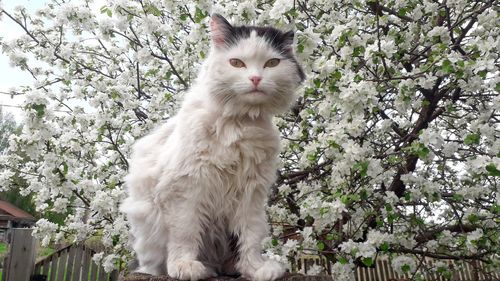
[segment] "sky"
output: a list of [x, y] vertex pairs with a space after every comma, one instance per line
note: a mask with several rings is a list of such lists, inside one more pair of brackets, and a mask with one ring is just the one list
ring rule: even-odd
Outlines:
[[[21, 110], [17, 106], [21, 105], [23, 101], [23, 97], [17, 97], [13, 99], [8, 95], [2, 93], [8, 92], [10, 88], [23, 85], [29, 84], [34, 80], [28, 73], [21, 70], [10, 66], [8, 55], [3, 54], [0, 49], [0, 105], [3, 105], [3, 111], [12, 113], [19, 122]], [[33, 12], [42, 7], [48, 1], [44, 0], [0, 0], [1, 4], [1, 7], [7, 11], [13, 11], [15, 6], [20, 5], [26, 7], [29, 12]], [[9, 18], [3, 14], [0, 19], [0, 37], [7, 39], [15, 38], [23, 34], [23, 30]]]

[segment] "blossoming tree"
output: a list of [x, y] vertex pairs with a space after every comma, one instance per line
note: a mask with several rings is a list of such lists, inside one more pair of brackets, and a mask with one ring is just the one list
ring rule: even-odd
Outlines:
[[291, 112], [276, 119], [283, 137], [282, 166], [268, 206], [273, 229], [266, 254], [286, 262], [303, 253], [320, 254], [332, 262], [336, 280], [351, 280], [354, 266], [372, 266], [378, 257], [389, 256], [395, 271], [408, 273], [416, 279], [429, 270], [449, 277], [450, 269], [445, 262], [430, 265], [422, 262], [425, 257], [469, 263], [483, 261], [489, 271], [498, 266], [500, 200], [497, 195], [500, 172], [499, 108], [500, 104], [498, 1], [431, 0], [409, 1], [366, 0], [352, 1], [337, 0], [215, 1], [198, 0], [187, 3], [171, 0], [53, 1], [32, 15], [22, 7], [11, 10], [0, 9], [3, 19], [15, 21], [25, 34], [14, 40], [0, 40], [1, 51], [10, 57], [11, 62], [34, 77], [35, 83], [10, 90], [9, 95], [25, 95], [23, 133], [10, 139], [10, 151], [23, 150], [29, 161], [12, 154], [0, 157], [0, 187], [8, 188], [14, 175], [21, 176], [30, 184], [22, 193], [34, 194], [38, 210], [65, 213], [65, 224], [59, 225], [44, 219], [38, 221], [36, 233], [45, 243], [65, 237], [79, 241], [98, 235], [108, 250], [96, 256], [110, 269], [117, 260], [127, 255], [127, 224], [117, 208], [124, 195], [123, 177], [127, 170], [130, 146], [136, 139], [173, 114], [209, 49], [208, 22], [211, 11], [221, 13], [236, 23], [266, 25], [297, 30], [296, 52], [309, 76]]

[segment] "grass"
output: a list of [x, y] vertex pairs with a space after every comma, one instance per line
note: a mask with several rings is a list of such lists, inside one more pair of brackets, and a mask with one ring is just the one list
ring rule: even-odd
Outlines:
[[[0, 242], [0, 262], [3, 262], [5, 256], [7, 251], [7, 244], [3, 243]], [[3, 269], [0, 269], [0, 281], [2, 281]]]
[[36, 259], [39, 260], [52, 254], [56, 251], [54, 248], [48, 247], [39, 247], [37, 250], [36, 255], [37, 255]]

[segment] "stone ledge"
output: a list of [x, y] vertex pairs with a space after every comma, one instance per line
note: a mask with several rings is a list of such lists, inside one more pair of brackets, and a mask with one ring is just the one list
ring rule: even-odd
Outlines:
[[[177, 280], [165, 275], [159, 276], [154, 276], [149, 274], [139, 273], [132, 273], [132, 274], [125, 276], [120, 277], [119, 281], [179, 281]], [[331, 277], [326, 275], [318, 276], [308, 276], [300, 274], [288, 274], [274, 281], [334, 281]], [[236, 278], [225, 276], [221, 276], [219, 277], [206, 279], [206, 281], [250, 281], [242, 277]]]

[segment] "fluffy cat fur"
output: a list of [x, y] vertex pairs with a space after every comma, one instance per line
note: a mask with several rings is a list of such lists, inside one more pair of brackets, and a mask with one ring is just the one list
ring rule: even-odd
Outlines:
[[261, 241], [268, 233], [265, 209], [269, 188], [275, 180], [277, 158], [279, 150], [279, 133], [272, 123], [273, 115], [286, 111], [295, 99], [294, 92], [304, 78], [304, 74], [294, 57], [292, 46], [294, 32], [282, 32], [274, 28], [247, 26], [231, 26], [221, 15], [213, 15], [211, 19], [211, 50], [195, 83], [187, 94], [178, 114], [153, 132], [136, 142], [133, 147], [129, 173], [126, 178], [128, 197], [120, 206], [130, 222], [134, 248], [139, 262], [138, 271], [156, 275], [167, 274], [174, 278], [185, 280], [197, 280], [221, 274], [241, 273], [244, 277], [258, 281], [273, 280], [283, 275], [284, 269], [279, 263], [264, 258], [261, 254]]

